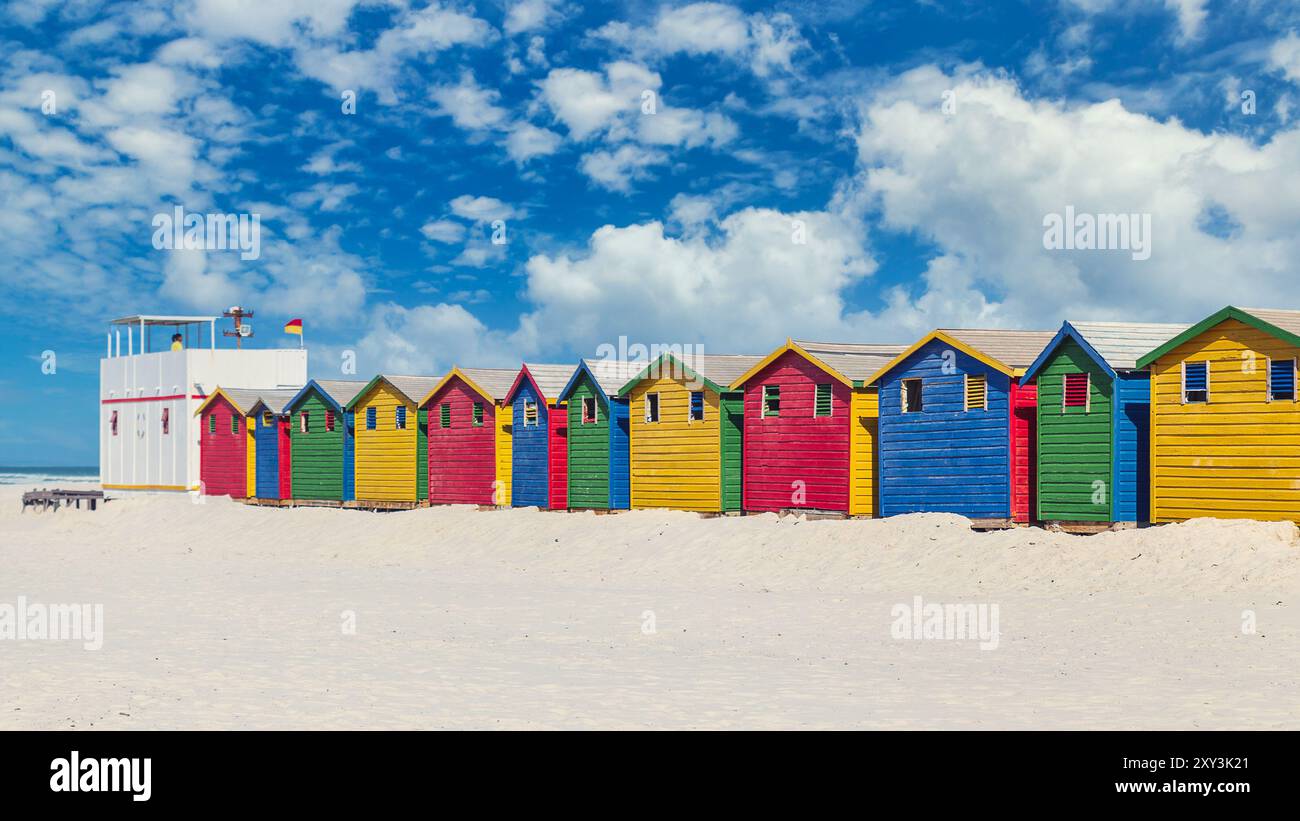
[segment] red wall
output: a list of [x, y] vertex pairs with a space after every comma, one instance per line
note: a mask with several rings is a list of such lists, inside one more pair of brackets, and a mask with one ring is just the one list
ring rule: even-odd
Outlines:
[[549, 493], [548, 508], [562, 510], [567, 508], [568, 471], [567, 436], [567, 408], [548, 407], [548, 461]]
[[[493, 504], [493, 484], [496, 479], [495, 452], [495, 405], [471, 389], [458, 376], [454, 378], [428, 402], [429, 497], [432, 504]], [[440, 407], [445, 401], [451, 405], [451, 427], [444, 429], [440, 425], [441, 412]], [[477, 427], [472, 424], [473, 402], [483, 402], [483, 424]], [[407, 424], [416, 424], [412, 417]]]
[[[279, 419], [278, 436], [278, 447], [279, 499], [292, 499], [291, 481], [292, 477], [291, 460], [291, 447], [290, 430], [291, 418], [288, 414]], [[319, 423], [323, 428], [324, 422], [323, 417]]]
[[1019, 380], [1012, 380], [1010, 390], [1010, 421], [1011, 509], [1013, 521], [1028, 522], [1032, 511], [1037, 509], [1036, 500], [1036, 383], [1019, 384]]
[[[246, 474], [246, 454], [247, 438], [246, 421], [224, 397], [217, 397], [200, 415], [200, 477], [205, 495], [226, 495], [235, 498], [243, 498], [247, 495]], [[231, 416], [240, 418], [239, 431], [237, 435], [231, 433]], [[216, 417], [215, 433], [208, 434], [210, 416]]]
[[[744, 385], [743, 506], [746, 511], [774, 511], [793, 507], [847, 512], [849, 492], [850, 408], [850, 389], [794, 352], [786, 352]], [[832, 383], [832, 416], [813, 418], [816, 383]], [[763, 386], [778, 383], [781, 387], [780, 417], [762, 418]], [[803, 481], [805, 498], [800, 504], [794, 498], [796, 481]]]

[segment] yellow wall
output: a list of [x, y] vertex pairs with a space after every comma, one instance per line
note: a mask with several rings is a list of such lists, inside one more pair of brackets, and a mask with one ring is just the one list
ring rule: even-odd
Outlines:
[[505, 505], [511, 505], [512, 434], [513, 406], [502, 407], [498, 406], [495, 412], [496, 423], [495, 450], [497, 481], [502, 483], [500, 497], [494, 500], [494, 504]]
[[851, 393], [850, 488], [849, 511], [850, 515], [875, 516], [875, 472], [876, 449], [875, 440], [878, 418], [878, 391], [874, 388], [856, 388]]
[[[1268, 358], [1296, 358], [1300, 350], [1236, 320], [1227, 320], [1158, 359], [1152, 366], [1151, 471], [1152, 521], [1171, 521], [1202, 516], [1223, 518], [1300, 519], [1300, 407], [1292, 400], [1267, 401]], [[1181, 404], [1181, 362], [1209, 360], [1209, 404]]]
[[[355, 407], [355, 495], [358, 500], [385, 501], [417, 501], [417, 407], [385, 382], [379, 382]], [[405, 405], [407, 425], [403, 431], [395, 429], [396, 407]], [[368, 407], [376, 407], [376, 430], [366, 429]]]
[[245, 429], [246, 443], [246, 496], [251, 499], [256, 497], [256, 467], [255, 424], [255, 417], [246, 417], [242, 420]]
[[[629, 393], [630, 439], [630, 488], [632, 508], [668, 508], [706, 512], [721, 511], [721, 457], [719, 396], [704, 388], [704, 420], [691, 422], [688, 418], [690, 391], [701, 388], [667, 376], [640, 381]], [[659, 422], [650, 424], [645, 421], [645, 395], [651, 392], [659, 393]]]

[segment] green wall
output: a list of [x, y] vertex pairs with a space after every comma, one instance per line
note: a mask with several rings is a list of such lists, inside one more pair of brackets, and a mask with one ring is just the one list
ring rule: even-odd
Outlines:
[[[1038, 517], [1042, 520], [1078, 521], [1112, 521], [1112, 382], [1098, 364], [1072, 339], [1066, 339], [1056, 350], [1037, 377], [1037, 401]], [[1090, 373], [1090, 408], [1062, 408], [1063, 376], [1068, 373]], [[1098, 494], [1097, 481], [1103, 482]]]
[[[567, 400], [568, 428], [568, 455], [569, 507], [608, 509], [609, 505], [609, 451], [610, 447], [608, 406], [600, 401], [590, 377], [584, 373]], [[582, 424], [583, 397], [596, 396], [596, 423]]]
[[[332, 408], [313, 389], [292, 411], [290, 428], [292, 495], [296, 499], [343, 500], [343, 476], [344, 414], [335, 412], [334, 431], [325, 431], [325, 413]], [[303, 411], [309, 413], [310, 433], [302, 434], [300, 418]]]

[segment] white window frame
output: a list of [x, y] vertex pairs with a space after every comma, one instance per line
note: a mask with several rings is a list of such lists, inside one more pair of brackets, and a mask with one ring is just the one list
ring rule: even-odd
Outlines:
[[[833, 383], [814, 383], [814, 398], [812, 410], [812, 414], [814, 418], [832, 418], [834, 411], [834, 387]], [[827, 385], [829, 389], [829, 412], [824, 416], [819, 416], [817, 412], [817, 405], [818, 391], [821, 385]]]
[[[688, 392], [687, 413], [686, 417], [688, 424], [697, 421], [704, 422], [705, 416], [707, 405], [705, 391], [695, 391], [693, 390]], [[692, 413], [694, 398], [696, 394], [700, 395], [701, 401], [700, 405], [701, 411], [701, 415], [699, 419], [693, 418]]]
[[[656, 424], [660, 421], [661, 415], [660, 397], [658, 392], [647, 392], [644, 396], [644, 416], [646, 424]], [[651, 411], [653, 403], [653, 419]]]
[[[1180, 396], [1181, 404], [1209, 404], [1211, 395], [1211, 372], [1209, 360], [1185, 360], [1181, 361], [1180, 371], [1181, 375]], [[1189, 362], [1193, 364], [1202, 363], [1205, 365], [1205, 397], [1204, 401], [1197, 401], [1191, 402], [1187, 399], [1186, 376], [1186, 367]]]
[[[535, 426], [540, 425], [540, 415], [537, 402], [532, 400], [524, 400], [523, 417], [524, 427]], [[532, 415], [532, 423], [529, 422], [529, 415], [531, 409]]]
[[[581, 419], [581, 424], [598, 424], [598, 417], [596, 403], [596, 397], [592, 396], [582, 396]], [[587, 402], [591, 403], [592, 412], [589, 420], [587, 413]]]
[[1270, 403], [1274, 401], [1287, 401], [1296, 402], [1300, 397], [1300, 385], [1296, 382], [1297, 372], [1297, 360], [1294, 356], [1288, 360], [1277, 360], [1280, 361], [1288, 361], [1292, 362], [1293, 395], [1291, 399], [1285, 399], [1275, 400], [1272, 391], [1272, 364], [1274, 360], [1270, 357], [1266, 357], [1265, 377], [1266, 381], [1265, 387], [1266, 401]]
[[[902, 414], [909, 414], [922, 413], [924, 408], [923, 389], [923, 379], [914, 377], [908, 378], [900, 379], [900, 405]], [[918, 397], [921, 403], [921, 408], [918, 410], [909, 410], [907, 400], [907, 386], [909, 382], [914, 382], [918, 384]]]
[[[1085, 415], [1091, 412], [1091, 372], [1086, 371], [1082, 373], [1085, 377], [1085, 398], [1084, 411]], [[1064, 373], [1062, 375], [1061, 413], [1064, 414], [1067, 408], [1066, 401], [1066, 394], [1068, 381], [1068, 377], [1074, 374]]]

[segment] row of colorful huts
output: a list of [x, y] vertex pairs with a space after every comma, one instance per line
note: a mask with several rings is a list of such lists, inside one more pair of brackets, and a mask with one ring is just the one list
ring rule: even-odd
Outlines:
[[459, 503], [569, 509], [667, 508], [714, 513], [813, 510], [864, 516], [950, 511], [982, 522], [1163, 522], [1195, 517], [1300, 519], [1300, 426], [1296, 366], [1300, 350], [1300, 311], [1225, 308], [1195, 325], [1066, 321], [1058, 331], [936, 329], [910, 346], [789, 341], [766, 355], [661, 355], [652, 362], [581, 361], [572, 365], [527, 363], [516, 369], [455, 368], [440, 377], [379, 375], [369, 381], [313, 380], [297, 391], [256, 391], [220, 387], [201, 405], [201, 474], [205, 494], [379, 507]]

